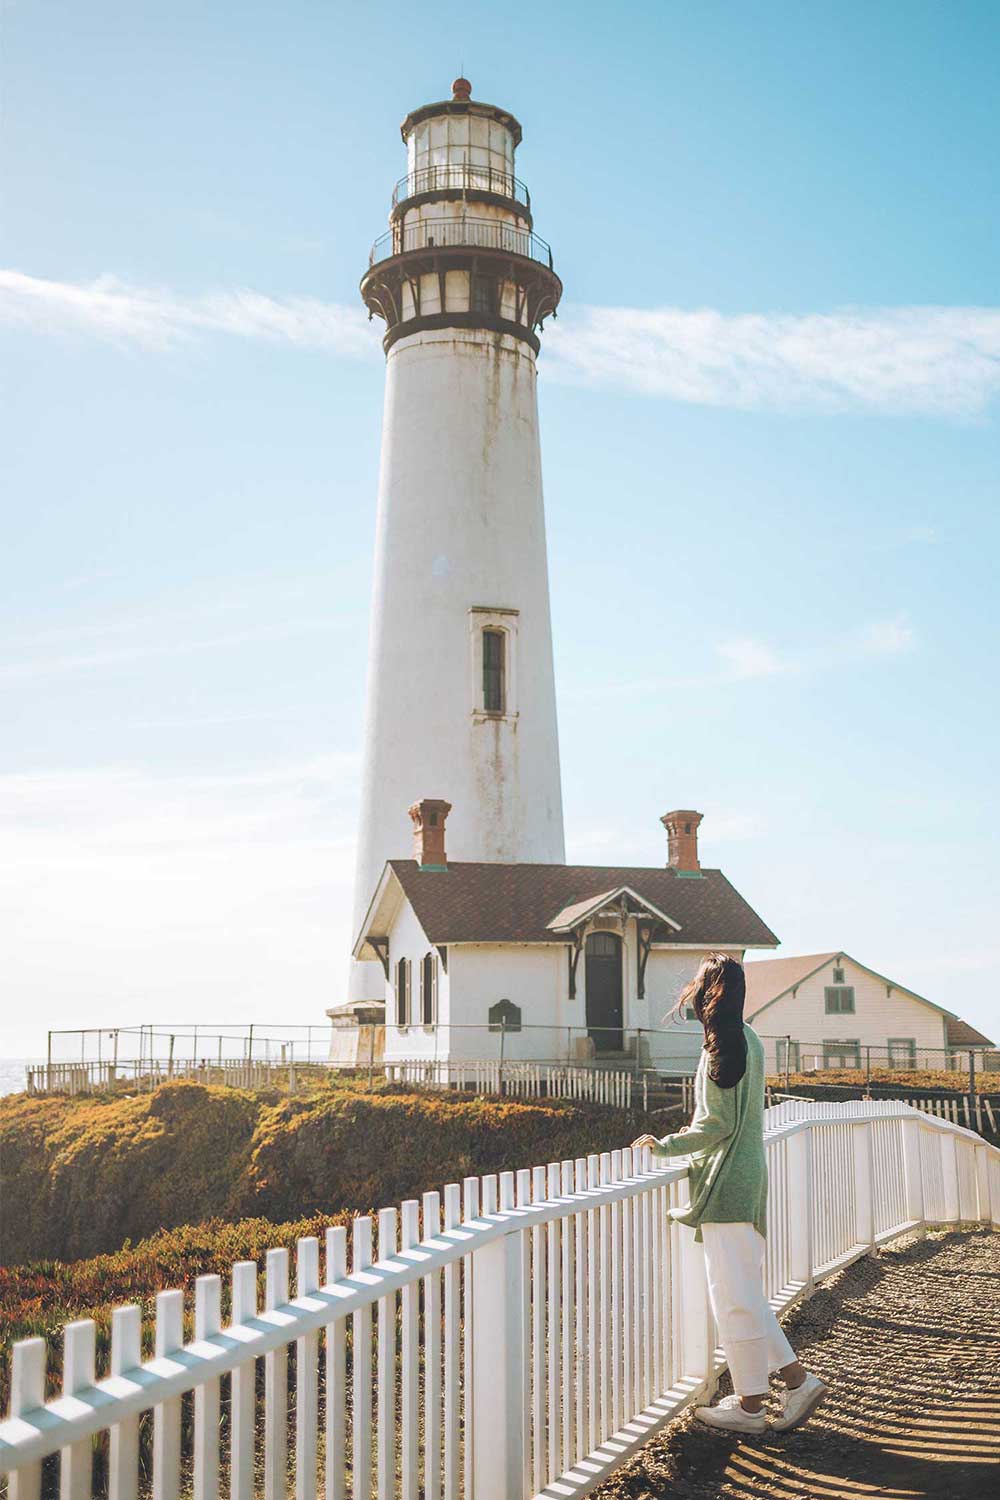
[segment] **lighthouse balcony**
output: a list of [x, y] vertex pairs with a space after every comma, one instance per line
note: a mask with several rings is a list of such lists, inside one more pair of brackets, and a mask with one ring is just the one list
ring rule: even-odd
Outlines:
[[392, 206], [394, 213], [404, 205], [412, 207], [412, 201], [430, 196], [458, 197], [470, 194], [478, 197], [515, 203], [530, 211], [530, 194], [525, 184], [510, 173], [491, 165], [462, 162], [447, 162], [412, 170], [396, 184], [392, 197]]
[[453, 219], [438, 219], [410, 224], [397, 224], [373, 243], [368, 263], [370, 267], [402, 254], [446, 248], [471, 248], [525, 257], [553, 269], [552, 247], [532, 232], [501, 220], [464, 217]]

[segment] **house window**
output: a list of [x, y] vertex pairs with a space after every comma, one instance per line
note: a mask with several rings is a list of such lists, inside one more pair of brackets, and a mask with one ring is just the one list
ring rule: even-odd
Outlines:
[[402, 1029], [409, 1025], [410, 1017], [410, 964], [406, 958], [399, 958], [396, 967], [396, 982], [395, 989], [396, 1011], [396, 1025]]
[[888, 1059], [890, 1067], [915, 1067], [916, 1061], [916, 1046], [914, 1038], [888, 1038]]
[[420, 988], [420, 1001], [421, 1021], [424, 1026], [433, 1026], [437, 1020], [437, 958], [433, 953], [427, 953], [421, 963]]
[[855, 992], [853, 986], [834, 985], [825, 987], [825, 1013], [830, 1014], [855, 1014]]
[[833, 984], [837, 987], [845, 984], [845, 972], [843, 967], [834, 966], [833, 971]]
[[776, 1070], [780, 1073], [784, 1073], [786, 1069], [790, 1072], [801, 1072], [800, 1043], [796, 1041], [788, 1042], [784, 1039], [779, 1039], [776, 1044]]
[[521, 1016], [521, 1008], [506, 998], [497, 1002], [488, 1009], [488, 1026], [490, 1031], [520, 1032], [522, 1027]]
[[824, 1069], [859, 1069], [861, 1065], [860, 1052], [860, 1042], [856, 1040], [830, 1040], [823, 1043], [823, 1063]]
[[487, 629], [482, 632], [483, 666], [483, 704], [486, 713], [504, 714], [506, 690], [505, 636], [503, 630]]

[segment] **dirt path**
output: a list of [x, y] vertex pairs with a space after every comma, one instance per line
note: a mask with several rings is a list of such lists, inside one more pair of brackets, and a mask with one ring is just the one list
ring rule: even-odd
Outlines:
[[832, 1393], [810, 1424], [797, 1431], [738, 1442], [698, 1427], [689, 1413], [671, 1425], [595, 1496], [603, 1500], [764, 1500], [865, 1500], [876, 1496], [886, 1500], [983, 1500], [1000, 1495], [1000, 1234], [952, 1232], [914, 1239], [859, 1261], [824, 1286], [790, 1318], [785, 1328], [805, 1363], [830, 1383]]

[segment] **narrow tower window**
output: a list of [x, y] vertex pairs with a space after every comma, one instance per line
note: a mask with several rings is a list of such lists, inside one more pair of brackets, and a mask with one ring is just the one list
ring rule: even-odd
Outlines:
[[483, 705], [486, 713], [504, 714], [506, 689], [505, 636], [501, 630], [487, 629], [482, 632], [483, 662]]
[[400, 1027], [406, 1027], [409, 1023], [409, 961], [404, 957], [399, 959], [396, 968], [396, 1024]]

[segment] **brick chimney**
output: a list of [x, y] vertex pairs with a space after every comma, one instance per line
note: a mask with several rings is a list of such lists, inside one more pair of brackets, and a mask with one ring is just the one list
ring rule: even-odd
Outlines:
[[452, 805], [441, 799], [425, 798], [411, 806], [408, 811], [413, 824], [413, 856], [424, 870], [447, 870], [447, 863], [445, 845], [445, 823]]
[[698, 872], [700, 868], [698, 853], [698, 829], [704, 814], [690, 810], [674, 810], [663, 815], [661, 821], [668, 834], [668, 866], [680, 872]]

